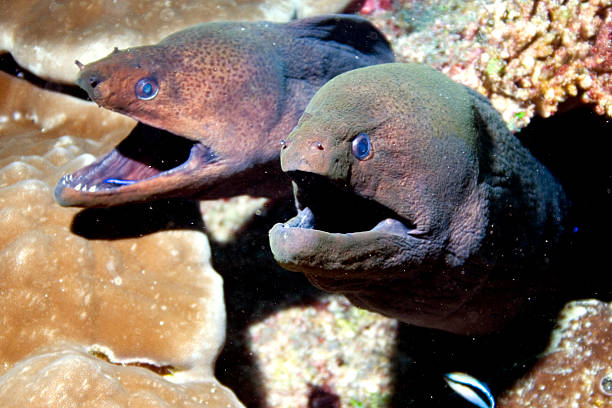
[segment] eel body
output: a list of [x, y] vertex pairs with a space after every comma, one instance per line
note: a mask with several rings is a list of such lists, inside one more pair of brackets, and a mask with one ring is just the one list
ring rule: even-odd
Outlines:
[[511, 135], [500, 116], [484, 97], [431, 68], [416, 64], [395, 63], [357, 69], [334, 78], [316, 93], [281, 151], [282, 169], [293, 179], [298, 215], [285, 223], [276, 224], [269, 233], [271, 248], [277, 262], [286, 269], [305, 273], [311, 282], [324, 290], [345, 294], [354, 304], [417, 325], [463, 334], [483, 334], [498, 330], [514, 319], [537, 296], [540, 285], [546, 286], [547, 265], [558, 243], [563, 240], [568, 208], [567, 196], [555, 178]]
[[200, 24], [171, 35], [155, 45], [119, 50], [100, 60], [87, 65], [76, 63], [82, 68], [77, 82], [98, 105], [128, 115], [139, 122], [130, 135], [108, 154], [86, 167], [63, 177], [56, 186], [55, 197], [60, 204], [71, 206], [107, 206], [173, 196], [211, 198], [243, 194], [273, 197], [292, 194], [279, 177], [283, 177], [278, 160], [281, 140], [291, 131], [311, 97], [326, 81], [343, 72], [368, 65], [393, 61], [393, 54], [383, 35], [366, 20], [355, 16], [331, 15], [298, 20], [285, 24], [262, 22], [221, 22]]

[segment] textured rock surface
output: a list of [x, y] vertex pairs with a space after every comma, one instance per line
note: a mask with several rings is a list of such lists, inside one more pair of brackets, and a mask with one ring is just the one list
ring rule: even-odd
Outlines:
[[[198, 231], [164, 231], [136, 239], [106, 240], [88, 240], [71, 232], [70, 227], [77, 210], [60, 207], [53, 199], [52, 186], [61, 175], [93, 160], [93, 155], [124, 136], [133, 126], [133, 121], [69, 97], [40, 90], [20, 80], [0, 74], [0, 87], [4, 91], [0, 100], [0, 221], [3, 234], [0, 238], [0, 323], [0, 394], [11, 396], [19, 383], [25, 387], [20, 395], [36, 397], [46, 387], [57, 387], [55, 403], [62, 407], [62, 398], [70, 398], [85, 376], [109, 374], [116, 370], [126, 370], [136, 381], [158, 389], [168, 387], [168, 396], [161, 399], [192, 398], [188, 391], [169, 382], [208, 381], [206, 387], [220, 387], [212, 375], [213, 365], [225, 336], [225, 313], [221, 279], [210, 266], [210, 253], [206, 237]], [[169, 375], [165, 379], [141, 367], [137, 370], [113, 367], [106, 360], [114, 363], [144, 365]], [[122, 374], [119, 381], [127, 399], [140, 388]], [[55, 347], [54, 353], [23, 362], [42, 348]], [[73, 344], [73, 351], [58, 352], [56, 348], [65, 343]], [[229, 406], [241, 406], [227, 389], [228, 396], [234, 398]], [[43, 374], [45, 385], [33, 379]], [[27, 375], [21, 368], [32, 365]], [[27, 385], [28, 380], [44, 388]], [[200, 390], [199, 399], [208, 399]], [[100, 357], [86, 356], [86, 351]]]
[[50, 0], [0, 0], [0, 50], [10, 51], [21, 65], [39, 76], [57, 81], [73, 82], [76, 78], [78, 70], [74, 63], [75, 58], [86, 64], [107, 55], [115, 46], [122, 49], [132, 46], [156, 43], [169, 34], [191, 25], [206, 21], [233, 20], [265, 20], [281, 22], [290, 20], [293, 16], [302, 17], [342, 11], [350, 2], [345, 0], [324, 1], [316, 0], [298, 2], [285, 0], [272, 1], [250, 0], [231, 1], [227, 0], [218, 1], [179, 0], [162, 2], [149, 0], [145, 1], [113, 2], [102, 0], [83, 2], [70, 2]]
[[537, 363], [526, 376], [522, 378], [497, 401], [500, 408], [537, 407], [570, 407], [579, 408], [612, 406], [612, 332], [612, 304], [602, 302], [595, 300], [583, 300], [568, 303], [561, 312], [557, 327], [553, 333], [549, 347]]
[[392, 42], [398, 61], [424, 62], [442, 71], [455, 80], [476, 89], [490, 98], [493, 104], [502, 114], [511, 129], [523, 128], [535, 114], [546, 117], [555, 113], [563, 102], [569, 101], [593, 104], [597, 113], [612, 116], [612, 37], [611, 0], [569, 1], [548, 0], [544, 1], [486, 0], [455, 1], [411, 1], [392, 3], [389, 12], [382, 7], [370, 17]]

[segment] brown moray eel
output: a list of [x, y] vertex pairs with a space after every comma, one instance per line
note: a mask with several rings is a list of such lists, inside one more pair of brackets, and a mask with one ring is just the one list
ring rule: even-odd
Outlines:
[[355, 305], [391, 316], [412, 324], [464, 334], [483, 334], [497, 330], [517, 316], [523, 307], [538, 291], [539, 278], [543, 278], [551, 253], [561, 238], [568, 205], [565, 193], [550, 173], [510, 134], [501, 118], [485, 97], [430, 68], [416, 64], [387, 64], [353, 70], [330, 81], [316, 93], [281, 151], [282, 168], [293, 180], [299, 215], [283, 224], [276, 224], [270, 231], [270, 244], [276, 261], [286, 269], [305, 273], [313, 284], [325, 290], [345, 294]]
[[115, 51], [105, 58], [84, 66], [77, 62], [81, 71], [77, 82], [98, 105], [128, 115], [140, 122], [129, 136], [107, 155], [88, 166], [62, 178], [56, 186], [55, 197], [60, 204], [70, 206], [106, 206], [173, 196], [205, 198], [224, 197], [240, 194], [274, 197], [291, 195], [290, 183], [284, 181], [278, 160], [281, 141], [293, 128], [311, 97], [326, 81], [343, 72], [368, 65], [394, 61], [393, 53], [383, 35], [366, 20], [355, 16], [331, 15], [298, 20], [285, 24], [262, 22], [227, 22], [203, 23], [173, 34], [155, 45]]

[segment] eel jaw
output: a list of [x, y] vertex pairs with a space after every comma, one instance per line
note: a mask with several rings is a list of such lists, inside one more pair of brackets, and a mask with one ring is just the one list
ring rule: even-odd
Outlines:
[[55, 198], [62, 206], [78, 206], [89, 207], [117, 205], [128, 202], [145, 201], [163, 196], [188, 184], [190, 179], [189, 174], [217, 161], [216, 153], [209, 147], [201, 143], [139, 122], [129, 135], [115, 148], [105, 156], [86, 166], [60, 179], [55, 188]]
[[297, 183], [296, 199], [298, 206], [298, 214], [284, 223], [277, 223], [269, 232], [270, 243], [273, 254], [277, 262], [286, 269], [306, 273], [308, 277], [336, 277], [341, 273], [344, 279], [351, 277], [361, 279], [369, 275], [375, 270], [382, 275], [387, 271], [394, 274], [399, 272], [402, 265], [413, 262], [418, 262], [421, 255], [427, 255], [425, 250], [429, 245], [428, 234], [392, 210], [372, 200], [364, 198], [342, 188], [337, 188], [327, 181], [321, 182], [321, 176], [309, 176], [310, 181]]

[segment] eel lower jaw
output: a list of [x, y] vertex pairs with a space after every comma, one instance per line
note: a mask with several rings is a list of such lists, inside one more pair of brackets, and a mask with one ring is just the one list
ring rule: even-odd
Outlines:
[[145, 201], [156, 198], [189, 184], [190, 179], [189, 175], [206, 165], [214, 163], [217, 158], [212, 149], [198, 142], [157, 129], [139, 123], [130, 134], [114, 149], [109, 154], [82, 168], [61, 178], [55, 188], [55, 197], [59, 204], [66, 206], [96, 207], [117, 205], [129, 202]]

